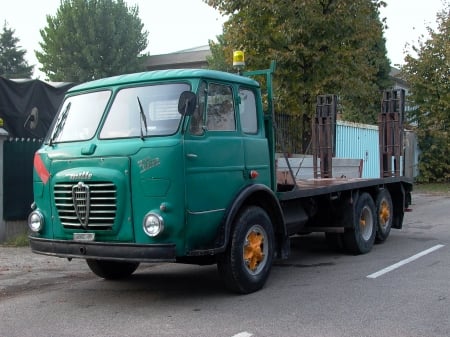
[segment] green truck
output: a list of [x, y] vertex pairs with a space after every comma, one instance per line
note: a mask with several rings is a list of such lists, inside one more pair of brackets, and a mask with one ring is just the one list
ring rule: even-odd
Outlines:
[[[57, 257], [85, 259], [90, 269], [97, 275], [106, 279], [116, 279], [130, 276], [140, 263], [173, 262], [197, 264], [217, 264], [219, 273], [227, 288], [238, 293], [251, 293], [263, 287], [269, 275], [273, 260], [288, 258], [290, 237], [299, 233], [325, 232], [327, 240], [355, 254], [369, 253], [375, 241], [385, 241], [391, 228], [401, 228], [405, 209], [410, 205], [412, 182], [398, 175], [373, 179], [327, 178], [321, 177], [297, 182], [289, 169], [292, 179], [278, 179], [273, 122], [272, 74], [274, 70], [272, 66], [266, 70], [250, 73], [246, 76], [210, 70], [165, 70], [124, 75], [92, 81], [69, 89], [43, 145], [34, 156], [34, 200], [28, 222], [31, 230], [30, 243], [33, 252]], [[267, 89], [263, 98], [260, 83], [248, 76], [264, 76]]]

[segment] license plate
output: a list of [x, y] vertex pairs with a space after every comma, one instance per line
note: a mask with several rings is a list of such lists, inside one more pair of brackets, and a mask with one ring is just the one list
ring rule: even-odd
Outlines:
[[95, 237], [95, 233], [74, 233], [73, 236], [73, 240], [76, 241], [94, 241]]

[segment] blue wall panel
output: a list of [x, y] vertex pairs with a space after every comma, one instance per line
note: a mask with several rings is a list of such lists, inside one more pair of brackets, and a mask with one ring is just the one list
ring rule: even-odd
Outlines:
[[362, 178], [377, 178], [380, 176], [379, 155], [379, 151], [378, 126], [354, 123], [342, 121], [337, 121], [336, 130], [336, 157], [345, 158], [363, 159], [363, 167]]

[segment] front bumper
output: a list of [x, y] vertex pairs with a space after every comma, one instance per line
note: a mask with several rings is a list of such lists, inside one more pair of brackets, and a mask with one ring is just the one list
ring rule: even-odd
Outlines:
[[31, 250], [35, 253], [53, 256], [68, 258], [97, 259], [123, 261], [146, 262], [152, 262], [175, 261], [176, 254], [176, 250], [175, 244], [149, 244], [149, 245], [125, 243], [98, 242], [61, 240], [53, 240], [33, 237], [29, 236]]

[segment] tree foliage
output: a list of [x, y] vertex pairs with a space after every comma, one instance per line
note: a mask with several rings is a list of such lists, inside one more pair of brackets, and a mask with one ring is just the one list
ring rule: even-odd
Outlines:
[[33, 66], [29, 66], [24, 57], [27, 52], [18, 46], [19, 40], [18, 38], [14, 36], [15, 30], [8, 28], [6, 22], [3, 27], [3, 31], [0, 35], [0, 76], [7, 78], [31, 78], [33, 71]]
[[450, 44], [450, 2], [447, 2], [445, 9], [437, 14], [438, 29], [434, 31], [428, 27], [430, 38], [425, 41], [418, 40], [418, 46], [413, 46], [412, 51], [415, 55], [408, 54], [405, 59], [406, 63], [402, 68], [405, 78], [410, 86], [410, 100], [415, 107], [409, 116], [413, 123], [417, 125], [417, 132], [419, 140], [419, 146], [422, 152], [419, 164], [419, 180], [423, 182], [450, 182], [450, 176]]
[[140, 55], [147, 46], [148, 32], [143, 30], [143, 24], [138, 16], [139, 10], [137, 6], [128, 7], [123, 0], [62, 0], [55, 16], [47, 16], [47, 26], [40, 31], [42, 39], [40, 43], [41, 51], [37, 51], [36, 55], [42, 66], [41, 70], [53, 81], [67, 81], [80, 82], [113, 75], [138, 71], [142, 68]]
[[[338, 94], [341, 104], [341, 109], [346, 119], [361, 122], [375, 122], [380, 104], [380, 90], [391, 86], [389, 78], [390, 65], [386, 54], [385, 41], [382, 34], [383, 24], [379, 18], [379, 7], [385, 4], [380, 0], [357, 0], [353, 1], [333, 0], [275, 0], [259, 1], [237, 0], [204, 0], [230, 18], [224, 25], [222, 52], [230, 59], [234, 48], [245, 50], [247, 67], [251, 69], [267, 68], [272, 58], [277, 61], [276, 83], [277, 111], [298, 116], [304, 121], [298, 132], [310, 130], [310, 121], [315, 109], [316, 96], [320, 94]], [[213, 44], [213, 58], [218, 52], [218, 46]]]
[[207, 60], [209, 68], [226, 72], [233, 72], [232, 62], [230, 62], [230, 58], [228, 54], [223, 51], [232, 49], [232, 46], [229, 46], [227, 41], [224, 39], [224, 35], [218, 35], [217, 38], [217, 43], [212, 40], [209, 41], [209, 45], [211, 53], [211, 56], [207, 56]]

